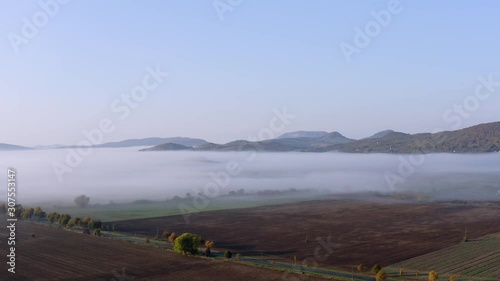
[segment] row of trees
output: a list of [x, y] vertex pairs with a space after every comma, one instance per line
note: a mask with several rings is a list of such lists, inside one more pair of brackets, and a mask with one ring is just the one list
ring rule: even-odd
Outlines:
[[[376, 281], [384, 281], [387, 279], [387, 275], [385, 271], [379, 264], [376, 264], [372, 267], [371, 272], [375, 275]], [[428, 279], [430, 281], [437, 281], [439, 277], [437, 271], [433, 270], [429, 272]], [[358, 265], [357, 267], [358, 271], [363, 272], [366, 270], [365, 266], [363, 265]], [[449, 275], [449, 281], [457, 281], [457, 277], [453, 275]], [[403, 277], [404, 271], [401, 267], [399, 274], [399, 275]], [[416, 271], [416, 277], [419, 277], [420, 273]]]

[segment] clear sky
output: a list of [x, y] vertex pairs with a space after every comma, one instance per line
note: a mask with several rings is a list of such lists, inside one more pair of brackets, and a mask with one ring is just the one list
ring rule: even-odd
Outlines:
[[[454, 123], [442, 116], [455, 105], [470, 101], [479, 82], [478, 77], [492, 75], [494, 81], [500, 81], [500, 1], [417, 1], [401, 0], [397, 9], [374, 36], [347, 61], [340, 46], [342, 42], [355, 46], [356, 27], [363, 30], [376, 17], [371, 13], [389, 9], [390, 1], [275, 0], [216, 0], [216, 7], [229, 7], [220, 18], [212, 0], [105, 1], [87, 0], [54, 5], [54, 0], [41, 0], [40, 3], [53, 3], [44, 9], [37, 1], [3, 1], [0, 15], [0, 142], [24, 145], [49, 144], [74, 144], [83, 138], [81, 130], [97, 128], [100, 120], [110, 118], [116, 126], [116, 131], [106, 135], [104, 141], [114, 141], [129, 138], [181, 136], [198, 137], [220, 143], [254, 136], [269, 125], [274, 110], [285, 108], [296, 116], [284, 130], [315, 130], [338, 131], [350, 138], [361, 138], [387, 128], [412, 133], [468, 126], [485, 122], [500, 121], [500, 86], [458, 122], [454, 112]], [[142, 83], [148, 66], [171, 74], [122, 120], [111, 109], [112, 103]], [[36, 22], [36, 32], [25, 27]]]

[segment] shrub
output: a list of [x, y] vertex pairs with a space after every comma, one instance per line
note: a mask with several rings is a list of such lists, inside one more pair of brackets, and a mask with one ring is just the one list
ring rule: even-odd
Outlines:
[[365, 266], [361, 264], [357, 266], [357, 270], [360, 272], [364, 272], [366, 268], [365, 267]]
[[94, 229], [93, 234], [95, 236], [101, 236], [101, 231], [98, 227], [97, 229]]
[[184, 254], [193, 254], [197, 253], [199, 245], [201, 240], [199, 236], [189, 233], [183, 233], [182, 235], [174, 239], [174, 251]]
[[228, 250], [224, 252], [224, 257], [228, 259], [231, 259], [232, 257], [232, 252]]
[[236, 254], [236, 259], [239, 261], [241, 258], [241, 254], [239, 253]]
[[170, 235], [169, 231], [165, 229], [163, 232], [162, 236], [163, 238], [168, 239], [168, 238]]

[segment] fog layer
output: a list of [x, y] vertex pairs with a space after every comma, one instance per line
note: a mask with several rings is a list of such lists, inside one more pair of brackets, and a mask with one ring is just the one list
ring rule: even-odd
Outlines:
[[93, 151], [79, 165], [62, 175], [63, 181], [59, 181], [53, 167], [54, 162], [65, 164], [66, 150], [41, 150], [0, 152], [1, 165], [5, 172], [8, 166], [18, 171], [18, 198], [22, 203], [47, 202], [71, 202], [76, 195], [85, 194], [91, 198], [91, 203], [123, 202], [140, 199], [165, 200], [176, 195], [183, 196], [187, 193], [203, 192], [207, 183], [220, 184], [219, 194], [242, 188], [249, 193], [263, 190], [310, 189], [331, 193], [347, 193], [365, 191], [391, 192], [412, 190], [426, 192], [438, 199], [500, 199], [500, 154], [468, 155], [442, 154], [426, 155], [412, 162], [408, 156], [377, 154], [305, 153], [265, 153], [235, 152], [137, 152], [138, 148], [93, 149]]

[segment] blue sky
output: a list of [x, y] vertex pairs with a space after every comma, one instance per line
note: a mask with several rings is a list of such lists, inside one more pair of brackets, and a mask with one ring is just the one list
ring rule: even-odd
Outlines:
[[[116, 131], [105, 136], [104, 142], [153, 136], [179, 136], [198, 137], [220, 143], [255, 136], [268, 125], [274, 110], [285, 108], [296, 116], [284, 130], [314, 130], [337, 131], [351, 138], [361, 138], [385, 129], [415, 133], [441, 129], [446, 130], [500, 120], [500, 87], [458, 123], [444, 119], [443, 114], [472, 95], [479, 82], [478, 77], [492, 75], [494, 81], [500, 81], [500, 54], [499, 49], [500, 1], [400, 1], [400, 12], [392, 15], [389, 23], [348, 63], [339, 46], [343, 42], [354, 45], [355, 27], [363, 28], [375, 18], [371, 13], [387, 9], [389, 1], [288, 1], [242, 0], [220, 19], [212, 0], [174, 1], [74, 1], [59, 5], [59, 11], [15, 52], [11, 39], [12, 33], [22, 36], [23, 17], [33, 22], [33, 16], [43, 10], [38, 1], [3, 1], [0, 13], [0, 119], [0, 142], [27, 145], [62, 143], [67, 144], [76, 143], [82, 139], [82, 130], [97, 128], [100, 119], [111, 118], [116, 125]], [[110, 104], [139, 84], [147, 73], [148, 66], [170, 73], [169, 77], [147, 96], [125, 120], [120, 120], [110, 109]]]

